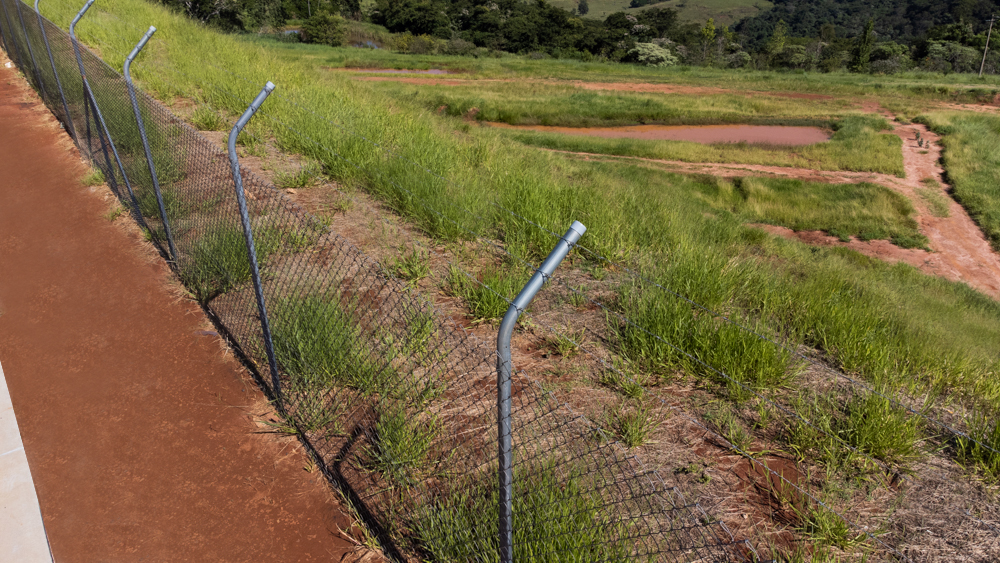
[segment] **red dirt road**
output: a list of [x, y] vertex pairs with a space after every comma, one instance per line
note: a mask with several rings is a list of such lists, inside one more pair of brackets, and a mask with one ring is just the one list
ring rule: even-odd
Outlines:
[[260, 413], [263, 396], [238, 364], [224, 350], [199, 307], [172, 287], [170, 272], [124, 217], [109, 222], [107, 188], [84, 188], [79, 180], [85, 169], [67, 137], [14, 71], [0, 67], [0, 354], [55, 560], [60, 563], [157, 561], [268, 562], [337, 561], [355, 559], [354, 545], [342, 536], [352, 525], [319, 471], [308, 472], [309, 464], [297, 441], [262, 432], [252, 413]]

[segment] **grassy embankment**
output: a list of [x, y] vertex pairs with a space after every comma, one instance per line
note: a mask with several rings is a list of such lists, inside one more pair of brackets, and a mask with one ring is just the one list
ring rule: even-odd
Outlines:
[[943, 135], [942, 143], [944, 148], [942, 158], [955, 199], [967, 209], [970, 215], [981, 228], [994, 249], [1000, 253], [1000, 118], [994, 115], [977, 113], [940, 112], [928, 114], [919, 119], [936, 132]]
[[[308, 56], [298, 61], [294, 55], [305, 50], [211, 32], [161, 8], [133, 0], [117, 0], [108, 7], [126, 21], [155, 23], [160, 31], [145, 53], [159, 64], [141, 60], [134, 68], [139, 79], [163, 100], [192, 96], [234, 115], [267, 79], [275, 81], [282, 93], [426, 168], [448, 175], [453, 183], [444, 182], [329, 125], [274, 96], [254, 123], [258, 133], [272, 136], [281, 148], [323, 161], [325, 172], [348, 186], [359, 186], [385, 201], [435, 238], [460, 239], [462, 231], [422, 207], [414, 195], [447, 214], [460, 205], [486, 220], [455, 214], [461, 225], [500, 237], [510, 250], [538, 257], [552, 245], [547, 235], [491, 206], [493, 200], [551, 229], [560, 231], [573, 219], [582, 219], [590, 229], [584, 243], [602, 254], [645, 264], [649, 276], [703, 304], [745, 320], [763, 332], [818, 348], [836, 365], [889, 391], [932, 392], [953, 401], [980, 402], [988, 412], [1000, 407], [995, 343], [1000, 337], [1000, 305], [964, 286], [924, 275], [905, 265], [890, 266], [843, 249], [817, 249], [775, 238], [742, 225], [750, 211], [724, 213], [692, 195], [712, 190], [704, 179], [680, 176], [621, 163], [581, 162], [521, 147], [495, 131], [479, 130], [396, 101], [372, 87], [319, 69]], [[718, 325], [649, 286], [620, 287], [618, 307], [637, 323], [739, 379], [764, 389], [790, 385], [791, 361], [752, 335]], [[518, 66], [527, 75], [545, 74], [544, 64], [551, 64], [553, 75], [620, 77], [650, 77], [662, 82], [677, 77], [703, 77], [707, 83], [811, 90], [862, 92], [874, 78], [837, 75], [828, 77], [680, 70], [657, 71], [612, 65], [501, 59], [481, 62], [484, 73], [504, 73], [504, 64]], [[647, 371], [697, 370], [658, 341], [635, 329], [615, 326], [617, 351]], [[119, 37], [139, 37], [137, 31], [97, 12], [78, 27], [84, 39], [98, 45], [107, 59], [118, 65], [132, 46]], [[268, 120], [276, 117], [351, 160], [351, 165]], [[49, 6], [55, 20], [65, 27], [76, 8], [60, 1]], [[886, 88], [889, 99], [901, 99], [911, 88], [903, 79]], [[203, 64], [208, 52], [214, 65], [249, 77], [251, 84]], [[837, 230], [837, 218], [818, 215], [814, 224]], [[216, 84], [243, 97], [238, 101], [206, 85]], [[330, 57], [361, 56], [342, 49], [326, 51]], [[906, 217], [890, 204], [896, 223], [905, 225]], [[954, 90], [926, 94], [949, 100]], [[780, 215], [775, 207], [758, 213]], [[184, 73], [164, 73], [171, 66]]]

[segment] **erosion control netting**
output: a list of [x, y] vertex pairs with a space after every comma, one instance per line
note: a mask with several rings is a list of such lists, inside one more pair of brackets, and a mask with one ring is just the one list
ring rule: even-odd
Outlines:
[[[497, 560], [496, 352], [493, 344], [472, 336], [393, 277], [384, 268], [251, 173], [242, 172], [282, 388], [275, 398], [290, 428], [302, 435], [334, 483], [343, 491], [389, 551], [401, 559]], [[139, 91], [138, 98], [177, 256], [171, 256], [149, 168], [124, 78], [81, 45], [80, 53], [91, 98], [81, 76], [70, 36], [17, 0], [1, 0], [0, 29], [6, 51], [146, 233], [272, 393], [271, 380], [228, 156], [150, 97]], [[689, 502], [594, 425], [571, 410], [521, 372], [513, 376], [514, 507], [514, 555], [517, 560], [597, 561], [601, 560], [738, 561], [754, 558], [748, 542], [736, 541], [722, 525]]]

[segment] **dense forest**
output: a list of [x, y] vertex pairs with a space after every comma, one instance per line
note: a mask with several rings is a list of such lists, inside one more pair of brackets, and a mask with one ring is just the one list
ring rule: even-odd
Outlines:
[[[566, 58], [595, 59], [660, 66], [679, 64], [742, 68], [891, 73], [914, 69], [942, 72], [979, 72], [990, 17], [997, 5], [991, 0], [775, 0], [771, 9], [737, 23], [732, 29], [717, 27], [711, 18], [704, 22], [681, 22], [675, 10], [652, 8], [613, 13], [603, 21], [579, 17], [587, 7], [584, 0], [572, 11], [554, 7], [544, 0], [378, 0], [363, 11], [360, 0], [160, 0], [204, 22], [227, 29], [258, 32], [279, 29], [290, 20], [301, 21], [302, 39], [335, 45], [345, 42], [346, 19], [365, 21], [385, 27], [391, 33], [420, 40], [399, 40], [394, 48], [457, 54], [515, 53]], [[1000, 73], [1000, 56], [989, 50], [984, 71]], [[644, 5], [644, 0], [634, 0], [633, 4]]]

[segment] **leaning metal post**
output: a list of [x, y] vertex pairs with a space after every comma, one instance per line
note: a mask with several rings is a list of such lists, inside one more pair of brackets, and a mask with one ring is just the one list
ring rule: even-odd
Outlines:
[[15, 10], [16, 10], [24, 33], [25, 41], [33, 69], [32, 69], [40, 91], [43, 100], [45, 100], [46, 96], [44, 85], [42, 81], [40, 71], [32, 49], [21, 9], [21, 0], [15, 0]]
[[586, 230], [585, 226], [575, 220], [566, 233], [515, 299], [504, 316], [499, 329], [497, 340], [498, 359], [497, 364], [498, 445], [499, 527], [499, 563], [511, 563], [513, 559], [512, 529], [512, 442], [511, 419], [511, 384], [512, 376], [511, 337], [518, 318]]
[[240, 215], [250, 262], [252, 278], [256, 296], [266, 351], [272, 378], [272, 388], [275, 398], [280, 400], [280, 382], [266, 307], [260, 278], [259, 269], [252, 231], [245, 198], [238, 157], [236, 151], [236, 142], [238, 135], [274, 89], [274, 84], [269, 81], [238, 120], [230, 132], [228, 140], [228, 150], [235, 186]]
[[34, 7], [38, 20], [42, 36], [50, 62], [60, 96], [66, 117], [69, 133], [80, 144], [80, 140], [77, 137], [75, 130], [66, 100], [61, 82], [48, 39], [42, 17], [38, 8], [39, 0], [35, 0]]
[[[83, 64], [81, 50], [75, 34], [75, 27], [79, 21], [96, 0], [89, 0], [74, 18], [69, 27], [69, 32], [74, 48], [84, 88], [85, 104], [89, 101], [102, 131], [107, 138], [107, 142], [110, 146], [134, 207], [134, 215], [139, 224], [150, 231], [148, 225], [146, 225], [140, 209], [139, 203], [135, 195], [117, 150], [89, 84]], [[109, 181], [115, 186], [114, 170], [109, 158], [104, 138], [99, 132], [98, 134], [110, 176]]]
[[9, 55], [13, 54], [16, 64], [23, 72], [23, 66], [21, 61], [20, 50], [17, 44], [10, 17], [7, 9], [6, 0], [0, 0], [0, 4], [3, 8], [5, 18], [7, 21], [7, 29], [10, 35], [9, 42], [13, 46], [13, 50], [8, 46], [7, 51]]
[[171, 256], [175, 262], [178, 257], [171, 230], [168, 220], [154, 163], [147, 137], [130, 72], [130, 65], [157, 29], [151, 25], [149, 29], [125, 60], [123, 73], [126, 81], [132, 105], [142, 141], [144, 150], [152, 180], [153, 186], [165, 232]]

